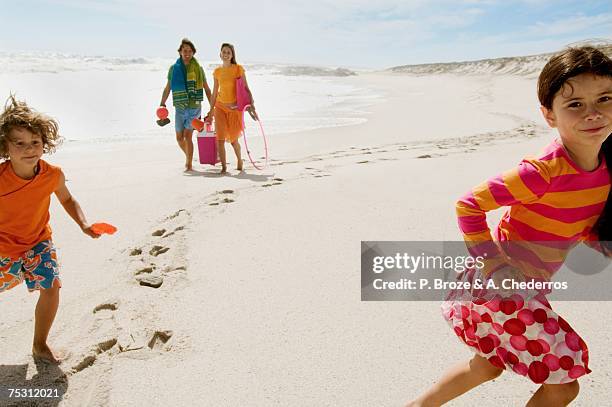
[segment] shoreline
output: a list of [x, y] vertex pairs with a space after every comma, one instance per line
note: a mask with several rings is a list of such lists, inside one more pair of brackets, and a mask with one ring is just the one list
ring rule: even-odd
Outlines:
[[[18, 99], [24, 99], [38, 110], [57, 119], [61, 133], [69, 143], [92, 149], [101, 144], [112, 144], [139, 139], [144, 142], [164, 140], [168, 136], [174, 137], [174, 123], [162, 128], [156, 125], [155, 111], [166, 79], [166, 71], [137, 71], [129, 70], [124, 72], [108, 71], [87, 71], [22, 74], [0, 74], [0, 94], [15, 93]], [[363, 121], [363, 116], [350, 111], [347, 115], [345, 109], [361, 108], [374, 102], [370, 96], [372, 92], [353, 78], [318, 77], [308, 76], [295, 77], [254, 72], [250, 80], [257, 97], [257, 105], [263, 118], [267, 133], [273, 136], [315, 128], [333, 127]], [[86, 83], [91, 84], [86, 93], [74, 83]], [[174, 122], [174, 110], [169, 101], [170, 118]], [[208, 110], [208, 102], [202, 104], [204, 111]]]

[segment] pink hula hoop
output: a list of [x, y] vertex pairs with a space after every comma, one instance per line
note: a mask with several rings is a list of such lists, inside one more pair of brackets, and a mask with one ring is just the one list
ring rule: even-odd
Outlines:
[[256, 120], [258, 122], [264, 143], [265, 157], [265, 164], [262, 166], [258, 166], [252, 157], [248, 145], [246, 133], [245, 129], [246, 129], [244, 118], [244, 113], [251, 105], [247, 103], [242, 110], [242, 124], [243, 126], [242, 133], [245, 146], [249, 160], [254, 167], [258, 170], [262, 170], [268, 166], [268, 148], [267, 139], [264, 132], [262, 124], [260, 119]]

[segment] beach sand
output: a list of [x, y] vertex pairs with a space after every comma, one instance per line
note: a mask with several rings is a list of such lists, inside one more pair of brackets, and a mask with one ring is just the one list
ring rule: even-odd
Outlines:
[[[67, 146], [46, 159], [63, 167], [70, 189], [82, 205], [90, 221], [108, 221], [120, 229], [115, 236], [92, 240], [83, 235], [54, 200], [51, 217], [62, 268], [63, 287], [60, 308], [49, 342], [68, 355], [60, 367], [33, 364], [30, 354], [35, 299], [22, 286], [0, 295], [3, 314], [0, 320], [0, 382], [10, 387], [54, 387], [62, 396], [50, 405], [75, 406], [184, 405], [217, 406], [400, 406], [432, 384], [446, 368], [470, 357], [470, 351], [457, 340], [440, 315], [439, 302], [362, 302], [360, 292], [360, 242], [367, 240], [461, 240], [454, 211], [454, 201], [475, 184], [518, 163], [523, 156], [536, 153], [554, 137], [539, 115], [534, 78], [514, 76], [419, 76], [372, 73], [346, 79], [365, 84], [383, 93], [384, 100], [368, 108], [366, 124], [282, 135], [271, 138], [271, 166], [260, 172], [247, 165], [245, 174], [235, 171], [235, 157], [228, 151], [230, 176], [217, 176], [218, 168], [196, 165], [194, 173], [182, 174], [182, 158], [169, 125], [167, 140], [101, 146], [94, 151]], [[609, 303], [565, 302], [554, 305], [589, 344], [592, 374], [580, 380], [582, 390], [575, 405], [606, 405], [611, 372], [606, 362], [610, 333], [600, 329], [612, 323]], [[510, 372], [450, 403], [457, 406], [522, 405], [538, 387]], [[138, 279], [155, 276], [164, 281], [158, 289], [140, 285]]]

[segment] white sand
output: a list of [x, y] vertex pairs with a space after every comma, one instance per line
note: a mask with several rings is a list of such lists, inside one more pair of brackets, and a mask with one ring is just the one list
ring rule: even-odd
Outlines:
[[[60, 368], [35, 367], [29, 355], [36, 295], [28, 295], [23, 286], [0, 295], [0, 363], [0, 382], [17, 387], [60, 387], [62, 406], [188, 405], [229, 406], [400, 406], [435, 381], [446, 367], [471, 356], [442, 319], [437, 302], [360, 302], [360, 240], [460, 240], [454, 213], [454, 201], [478, 181], [515, 165], [524, 155], [537, 152], [552, 136], [538, 115], [534, 80], [515, 77], [412, 76], [372, 74], [347, 79], [381, 90], [387, 100], [370, 108], [367, 124], [279, 136], [271, 139], [273, 165], [261, 173], [248, 166], [246, 174], [218, 177], [211, 167], [196, 166], [196, 174], [184, 175], [181, 171], [182, 158], [168, 126], [168, 139], [155, 145], [135, 143], [102, 147], [93, 153], [68, 146], [48, 159], [64, 168], [70, 187], [91, 221], [106, 220], [118, 226], [120, 233], [94, 241], [83, 235], [55, 202], [52, 208], [52, 224], [62, 263], [63, 286], [61, 307], [51, 335], [51, 344], [70, 353]], [[601, 329], [612, 323], [609, 303], [584, 303], [558, 303], [557, 308], [589, 343], [592, 373], [581, 380], [582, 390], [576, 405], [606, 405], [612, 369], [606, 364], [611, 331]], [[452, 402], [457, 406], [521, 405], [537, 387], [510, 373]], [[148, 267], [164, 281], [159, 289], [139, 286], [134, 274]], [[170, 250], [157, 256], [147, 254], [155, 244]], [[175, 233], [166, 237], [151, 236], [160, 229]], [[94, 313], [94, 308], [105, 303], [107, 308]], [[137, 247], [143, 255], [129, 255]]]

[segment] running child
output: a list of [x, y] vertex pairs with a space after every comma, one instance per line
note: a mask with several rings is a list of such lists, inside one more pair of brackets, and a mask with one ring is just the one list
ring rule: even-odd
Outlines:
[[[538, 78], [538, 95], [543, 116], [550, 127], [557, 129], [560, 138], [553, 141], [538, 158], [525, 159], [514, 169], [492, 178], [474, 188], [457, 202], [458, 223], [471, 253], [484, 247], [498, 251], [483, 270], [471, 270], [460, 277], [469, 281], [492, 279], [496, 281], [510, 271], [524, 280], [548, 280], [562, 265], [569, 251], [580, 242], [586, 242], [608, 256], [612, 255], [612, 208], [610, 188], [612, 151], [612, 60], [598, 49], [587, 46], [567, 49], [549, 60]], [[588, 347], [571, 325], [554, 311], [547, 300], [545, 291], [539, 291], [531, 298], [518, 293], [505, 297], [484, 298], [472, 292], [470, 296], [452, 293], [442, 305], [443, 315], [461, 341], [476, 354], [473, 358], [452, 368], [432, 387], [407, 406], [439, 406], [509, 370], [540, 386], [526, 406], [565, 406], [578, 396], [579, 389], [578, 378], [590, 373]], [[492, 236], [486, 221], [486, 212], [504, 206], [509, 207]]]
[[43, 153], [53, 153], [60, 142], [57, 121], [32, 109], [24, 102], [15, 100], [11, 95], [0, 118], [0, 157], [4, 160], [0, 165], [0, 292], [10, 289], [25, 281], [29, 291], [40, 291], [35, 311], [35, 321], [32, 356], [59, 364], [59, 360], [46, 341], [59, 305], [59, 290], [61, 286], [58, 264], [49, 221], [50, 196], [54, 193], [65, 210], [86, 235], [96, 239], [100, 236], [92, 231], [79, 204], [67, 188], [62, 170], [41, 159]]

